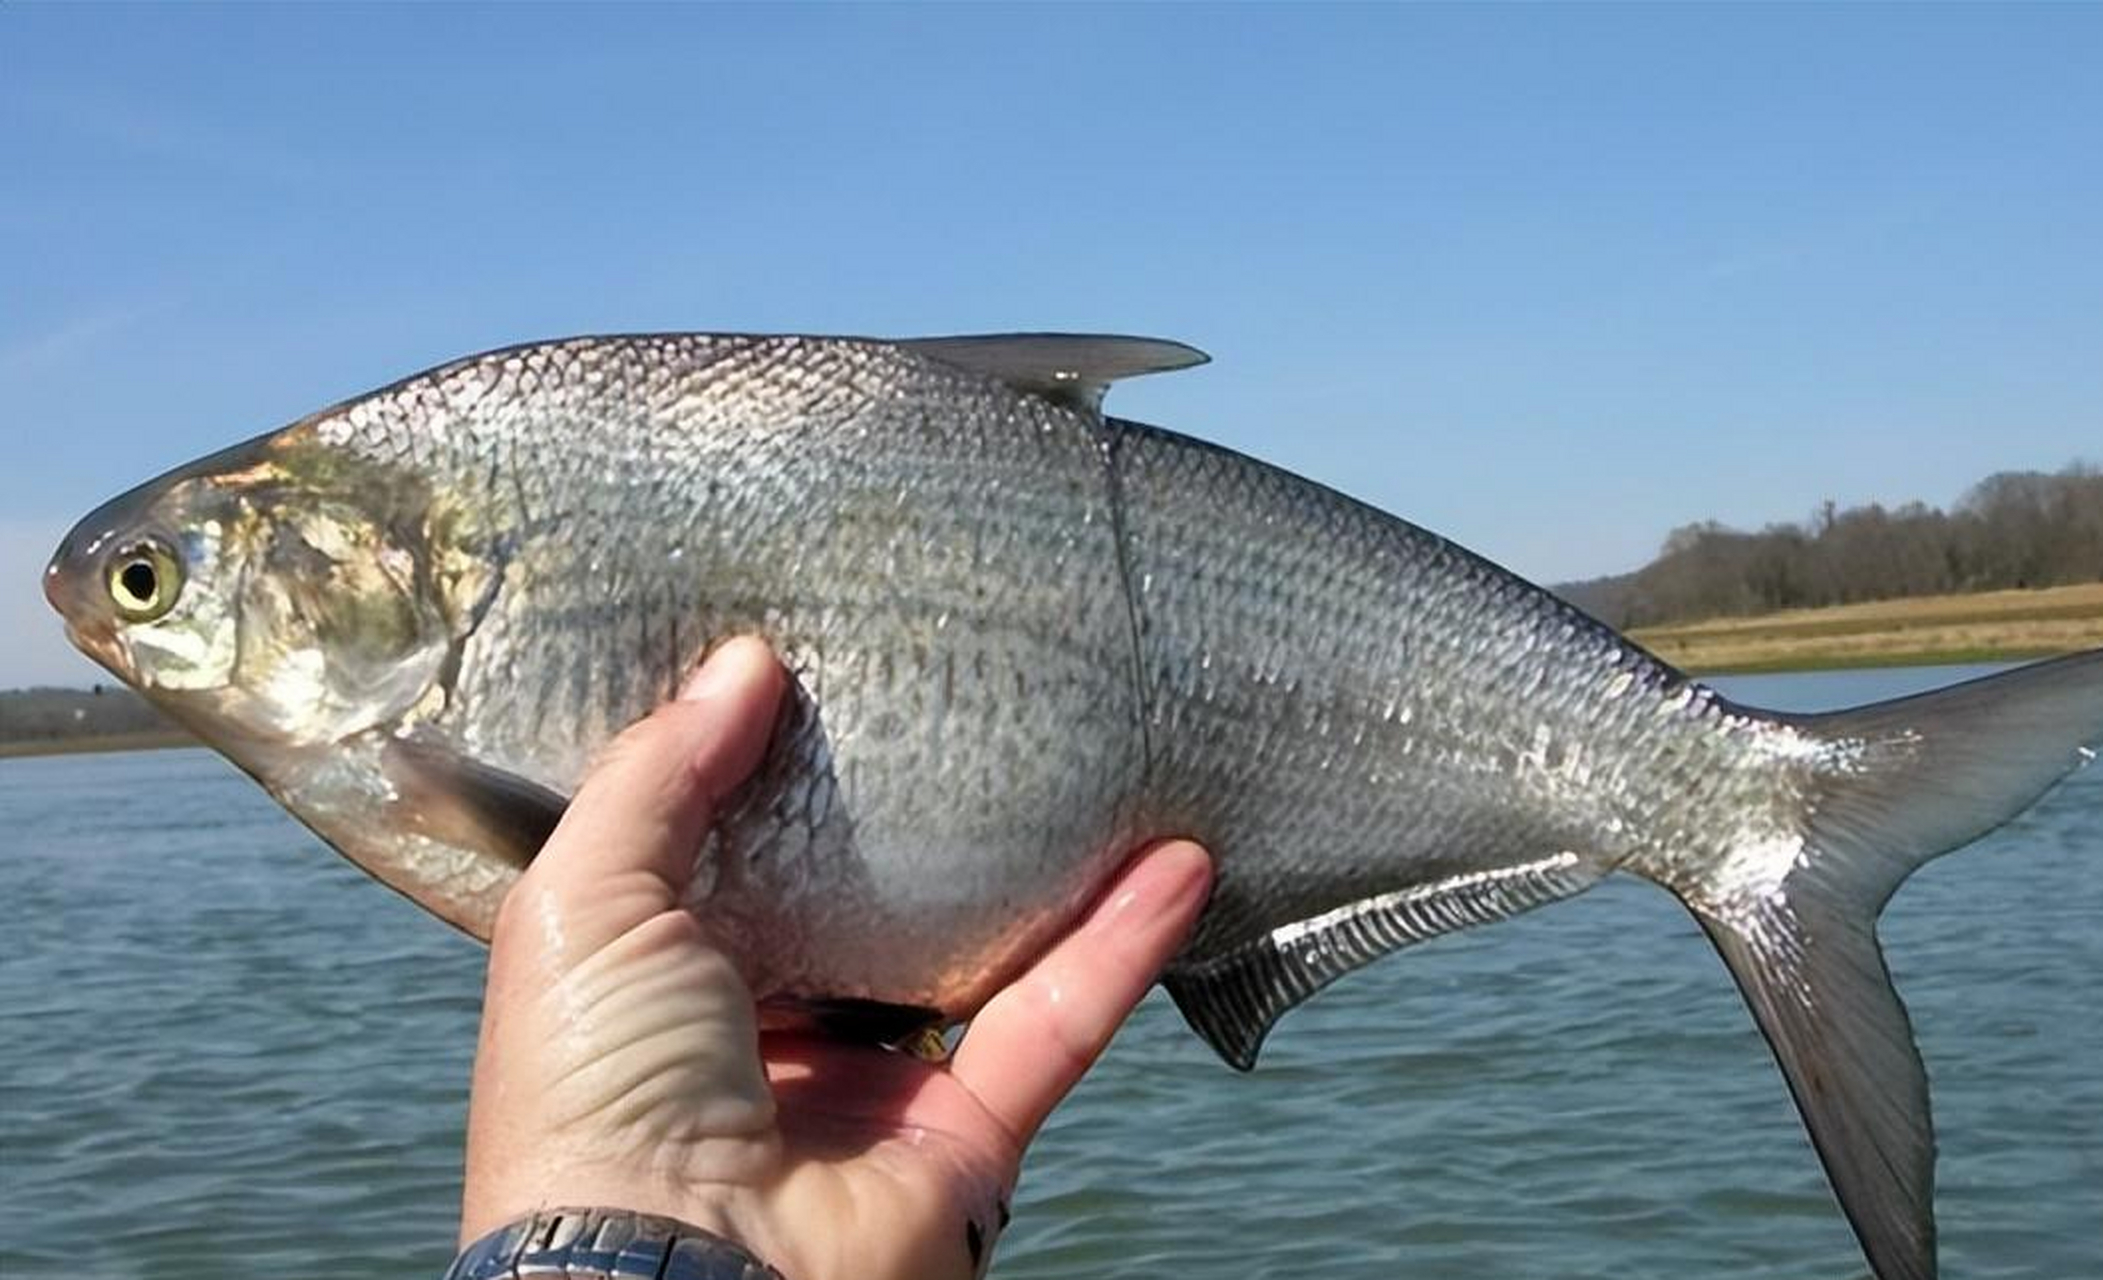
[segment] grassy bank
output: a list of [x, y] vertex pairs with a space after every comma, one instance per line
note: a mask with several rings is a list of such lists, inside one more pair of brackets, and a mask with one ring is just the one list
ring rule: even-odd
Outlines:
[[2033, 591], [2008, 591], [1887, 601], [1637, 629], [1630, 636], [1674, 665], [1696, 672], [1750, 672], [2030, 659], [2103, 646], [2103, 582]]

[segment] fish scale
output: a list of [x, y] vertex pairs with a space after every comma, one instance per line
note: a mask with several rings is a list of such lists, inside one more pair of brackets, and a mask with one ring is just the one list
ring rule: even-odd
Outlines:
[[[864, 406], [844, 414], [830, 374], [797, 371], [795, 353], [778, 353], [775, 385], [821, 392], [782, 395], [765, 405], [769, 438], [794, 444], [792, 453], [771, 459], [764, 443], [729, 464], [707, 458], [706, 435], [607, 407], [587, 451], [608, 461], [545, 467], [542, 508], [574, 514], [516, 550], [533, 589], [503, 597], [465, 647], [452, 709], [427, 724], [470, 740], [481, 757], [562, 791], [573, 787], [592, 741], [660, 700], [709, 640], [740, 629], [765, 630], [809, 686], [827, 688], [822, 752], [830, 769], [850, 771], [856, 802], [818, 822], [783, 804], [756, 805], [733, 820], [727, 855], [753, 864], [736, 882], [747, 899], [706, 909], [760, 987], [947, 1007], [956, 976], [903, 978], [896, 937], [969, 932], [946, 918], [983, 889], [968, 873], [987, 844], [1014, 849], [1061, 882], [1062, 914], [1077, 904], [1091, 878], [1072, 866], [1075, 845], [1118, 848], [1095, 813], [1130, 805], [1119, 793], [1137, 778], [1125, 619], [1090, 430], [1025, 404], [1004, 404], [979, 448], [959, 450], [955, 423], [906, 407], [874, 424]], [[631, 461], [648, 453], [672, 477], [706, 468], [729, 507], [696, 510], [674, 539], [700, 551], [677, 562], [630, 554], [621, 564], [636, 577], [623, 605], [695, 596], [692, 650], [639, 669], [633, 647], [581, 603], [587, 627], [560, 606], [563, 590], [588, 592], [603, 578], [575, 560], [638, 531], [622, 518]], [[813, 975], [807, 949], [774, 940], [808, 936], [834, 909], [806, 883], [827, 883], [845, 861], [890, 918], [866, 946]], [[482, 655], [553, 648], [537, 667], [602, 696], [546, 715], [547, 698], [482, 682], [505, 667]], [[989, 752], [931, 751], [920, 724], [1003, 725], [1018, 740]], [[645, 393], [657, 402], [705, 403], [707, 382], [755, 383], [750, 360], [704, 359], [675, 395]], [[997, 940], [978, 942], [969, 981], [983, 984], [1014, 965]], [[1009, 487], [998, 526], [979, 519], [975, 499], [996, 478]], [[781, 797], [807, 796], [810, 759], [783, 759]], [[1080, 726], [1013, 714], [1034, 706], [1084, 706]], [[650, 671], [632, 686], [591, 683], [605, 669]], [[602, 362], [595, 397], [618, 397], [621, 381]], [[925, 821], [938, 792], [954, 817], [944, 825]], [[1010, 796], [1034, 786], [1042, 795], [1022, 817]], [[880, 435], [885, 467], [866, 466], [869, 435]], [[1085, 741], [1097, 767], [1077, 770], [1070, 752]], [[664, 577], [671, 562], [688, 575], [684, 593]]]
[[1933, 1144], [1925, 1076], [1873, 932], [1877, 913], [1907, 874], [2004, 822], [2090, 756], [2103, 734], [2103, 652], [2075, 655], [1913, 698], [1817, 717], [1732, 705], [1555, 598], [1437, 536], [1278, 469], [1176, 433], [1102, 416], [1102, 392], [1116, 379], [1189, 366], [1200, 354], [1163, 340], [1045, 334], [905, 340], [691, 334], [572, 339], [503, 349], [419, 374], [168, 474], [89, 513], [59, 547], [44, 584], [76, 643], [254, 776], [295, 815], [375, 877], [479, 936], [606, 740], [665, 698], [714, 642], [749, 631], [773, 643], [794, 684], [758, 771], [724, 806], [698, 857], [686, 904], [763, 1000], [764, 1017], [893, 1032], [967, 1017], [1068, 927], [1132, 849], [1156, 837], [1199, 837], [1216, 861], [1214, 896], [1163, 980], [1195, 1030], [1231, 1064], [1250, 1068], [1277, 1019], [1331, 981], [1389, 951], [1572, 897], [1620, 869], [1674, 892], [1710, 936], [1755, 1013], [1878, 1280], [1934, 1276]]
[[[1572, 848], [1617, 860], [1628, 851], [1601, 822], [1547, 796], [1553, 772], [1517, 772], [1498, 734], [1596, 739], [1600, 731], [1588, 685], [1565, 674], [1556, 697], [1532, 699], [1514, 716], [1507, 686], [1527, 669], [1587, 661], [1600, 676], [1628, 667], [1643, 668], [1648, 685], [1664, 685], [1667, 673], [1542, 594], [1500, 591], [1502, 574], [1436, 538], [1368, 508], [1333, 500], [1315, 521], [1292, 517], [1306, 483], [1168, 433], [1135, 427], [1122, 450], [1132, 560], [1149, 587], [1141, 607], [1159, 760], [1152, 804], [1168, 825], [1192, 831], [1217, 849], [1263, 848], [1263, 863], [1293, 865], [1303, 898], [1243, 882], [1245, 863], [1223, 855], [1214, 902], [1192, 949], [1201, 954], [1421, 877], [1527, 862]], [[1502, 651], [1486, 651], [1479, 637], [1495, 637]]]

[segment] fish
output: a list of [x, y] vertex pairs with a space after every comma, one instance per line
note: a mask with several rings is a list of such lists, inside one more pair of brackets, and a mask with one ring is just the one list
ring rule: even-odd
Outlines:
[[1879, 911], [1910, 872], [2004, 823], [2093, 756], [2103, 732], [2103, 650], [2074, 654], [1913, 697], [1820, 715], [1781, 713], [1733, 703], [1557, 597], [1437, 535], [1257, 459], [1101, 409], [1113, 382], [1205, 362], [1176, 341], [1079, 333], [905, 339], [677, 333], [570, 338], [506, 347], [436, 366], [170, 472], [99, 507], [65, 536], [43, 582], [76, 645], [236, 764], [325, 841], [388, 886], [479, 938], [607, 739], [660, 703], [715, 643], [748, 632], [771, 642], [793, 680], [763, 760], [698, 849], [687, 905], [777, 1019], [892, 1031], [962, 1022], [1063, 932], [1131, 850], [1166, 836], [1195, 838], [1214, 853], [1215, 887], [1192, 936], [1160, 979], [1191, 1026], [1229, 1064], [1247, 1070], [1279, 1017], [1342, 975], [1395, 950], [1572, 897], [1621, 872], [1672, 892], [1714, 943], [1779, 1064], [1844, 1212], [1879, 1280], [1934, 1277], [1933, 1140], [1926, 1075], [1875, 934]]

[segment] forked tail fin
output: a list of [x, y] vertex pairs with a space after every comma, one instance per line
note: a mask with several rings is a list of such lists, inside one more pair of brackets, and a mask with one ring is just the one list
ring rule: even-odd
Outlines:
[[1781, 1066], [1835, 1190], [1879, 1280], [1931, 1280], [1936, 1274], [1933, 1192], [1934, 1145], [1926, 1080], [1904, 1007], [1892, 986], [1875, 934], [1875, 920], [1900, 883], [1917, 868], [2005, 823], [2095, 754], [2103, 735], [2103, 649], [2017, 669], [1934, 692], [1826, 715], [1772, 715], [1810, 739], [1818, 762], [1809, 776], [1799, 842], [1778, 881], [1762, 885], [1679, 883], [1671, 886], [1696, 914], [1739, 985]]

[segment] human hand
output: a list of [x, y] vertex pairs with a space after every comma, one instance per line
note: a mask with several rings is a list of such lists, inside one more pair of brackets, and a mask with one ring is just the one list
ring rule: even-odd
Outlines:
[[1068, 936], [978, 1013], [948, 1064], [806, 1036], [760, 1033], [749, 989], [679, 901], [714, 805], [758, 764], [785, 680], [764, 644], [741, 639], [719, 649], [673, 701], [619, 737], [595, 766], [548, 843], [508, 896], [495, 926], [469, 1119], [461, 1238], [469, 1241], [541, 1207], [611, 1207], [665, 1215], [731, 1238], [792, 1279], [974, 1276], [984, 1271], [1027, 1145], [1053, 1107], [1078, 1081], [1187, 934], [1210, 887], [1210, 859], [1187, 841], [1160, 845], [1132, 860]]

